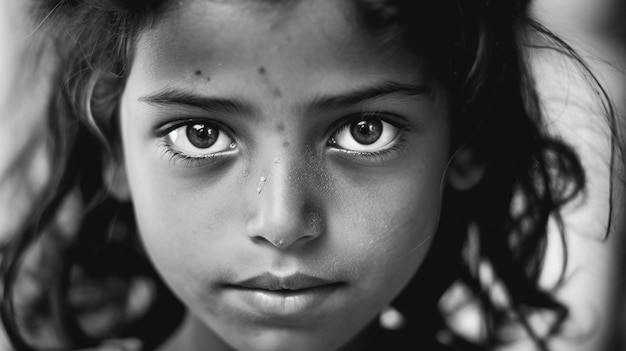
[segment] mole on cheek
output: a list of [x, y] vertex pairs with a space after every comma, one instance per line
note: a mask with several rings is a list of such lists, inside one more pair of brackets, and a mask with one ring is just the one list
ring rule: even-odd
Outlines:
[[276, 126], [276, 127], [279, 133], [280, 132], [284, 132], [285, 128], [285, 126], [283, 122], [279, 122]]
[[202, 75], [202, 71], [200, 70], [196, 70], [195, 73], [196, 76], [201, 76]]
[[290, 146], [290, 143], [286, 141], [284, 141], [282, 145], [285, 149], [286, 148]]

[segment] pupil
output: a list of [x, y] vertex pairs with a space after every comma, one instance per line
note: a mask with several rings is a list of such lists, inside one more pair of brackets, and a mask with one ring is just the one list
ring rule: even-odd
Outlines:
[[376, 119], [374, 120], [363, 120], [356, 123], [352, 125], [351, 132], [352, 136], [357, 142], [361, 144], [368, 145], [373, 143], [377, 141], [380, 137], [382, 133], [383, 126], [381, 120]]
[[218, 130], [210, 127], [205, 124], [194, 124], [196, 125], [191, 125], [186, 128], [187, 137], [190, 143], [194, 146], [198, 148], [207, 148], [213, 145], [217, 140], [219, 134]]

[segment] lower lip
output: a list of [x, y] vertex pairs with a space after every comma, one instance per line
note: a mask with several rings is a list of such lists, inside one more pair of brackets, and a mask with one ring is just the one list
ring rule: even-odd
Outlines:
[[250, 309], [249, 311], [260, 315], [264, 317], [297, 317], [305, 315], [309, 315], [313, 311], [320, 311], [323, 304], [331, 299], [341, 288], [341, 284], [332, 284], [314, 288], [289, 291], [285, 292], [268, 290], [257, 289], [235, 288], [229, 289], [236, 299]]

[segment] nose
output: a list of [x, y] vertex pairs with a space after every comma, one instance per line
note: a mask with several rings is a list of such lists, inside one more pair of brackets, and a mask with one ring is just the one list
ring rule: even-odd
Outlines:
[[311, 171], [302, 169], [301, 161], [290, 162], [283, 159], [278, 164], [274, 161], [267, 175], [262, 175], [255, 186], [255, 190], [250, 197], [248, 202], [251, 207], [251, 213], [246, 225], [247, 235], [254, 241], [267, 244], [283, 250], [291, 247], [309, 242], [319, 237], [323, 231], [323, 223], [322, 210], [315, 194], [316, 185]]

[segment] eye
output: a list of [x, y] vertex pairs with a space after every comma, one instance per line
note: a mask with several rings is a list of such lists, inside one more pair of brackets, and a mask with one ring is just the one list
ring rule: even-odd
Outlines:
[[166, 141], [174, 151], [190, 157], [205, 157], [235, 148], [235, 142], [231, 137], [220, 128], [211, 123], [201, 122], [192, 122], [172, 130], [166, 136]]
[[329, 142], [333, 146], [350, 151], [363, 152], [373, 152], [382, 151], [392, 146], [399, 134], [399, 129], [391, 124], [379, 118], [373, 117], [353, 121], [340, 128], [334, 135]]

